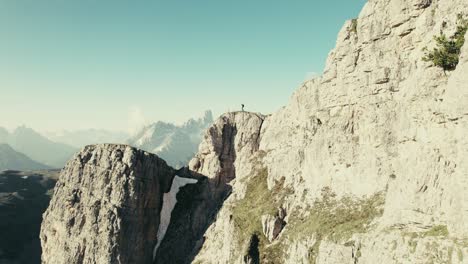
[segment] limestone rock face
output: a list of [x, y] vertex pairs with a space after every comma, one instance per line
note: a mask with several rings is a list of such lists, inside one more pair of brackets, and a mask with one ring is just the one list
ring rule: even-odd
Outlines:
[[123, 145], [105, 145], [87, 146], [70, 160], [62, 171], [49, 207], [43, 216], [43, 220], [40, 236], [43, 250], [42, 263], [152, 263], [153, 249], [157, 241], [157, 233], [159, 225], [163, 194], [169, 191], [171, 184], [176, 172], [155, 155]]
[[[245, 260], [240, 252], [233, 252], [238, 246], [234, 238], [235, 234], [230, 207], [240, 198], [245, 195], [246, 188], [245, 184], [253, 171], [255, 171], [257, 166], [255, 158], [259, 145], [260, 133], [265, 117], [257, 113], [245, 112], [231, 112], [223, 115], [208, 129], [200, 146], [198, 154], [192, 159], [189, 165], [190, 170], [203, 175], [210, 179], [213, 200], [220, 199], [224, 202], [217, 212], [215, 222], [211, 224], [205, 234], [202, 242], [203, 248], [196, 250], [196, 256], [193, 262], [210, 263], [231, 263], [234, 258], [239, 261]], [[216, 248], [216, 252], [209, 252], [205, 255], [198, 252], [204, 252], [205, 248]], [[212, 234], [214, 239], [206, 240], [206, 234]], [[233, 194], [232, 190], [236, 190]]]
[[[463, 45], [458, 66], [454, 71], [446, 72], [422, 60], [424, 47], [434, 48], [433, 36], [443, 33], [450, 36], [456, 31], [458, 14], [468, 15], [468, 2], [464, 0], [369, 0], [357, 19], [347, 22], [339, 33], [335, 49], [330, 52], [323, 75], [306, 82], [295, 92], [286, 106], [269, 116], [246, 112], [227, 113], [219, 118], [207, 131], [196, 155], [184, 171], [198, 181], [181, 188], [167, 229], [155, 256], [155, 263], [439, 263], [468, 263], [468, 87], [468, 44]], [[88, 147], [70, 162], [62, 173], [50, 207], [44, 216], [41, 236], [44, 250], [43, 261], [49, 263], [146, 263], [151, 260], [159, 223], [163, 193], [168, 192], [175, 172], [162, 161], [146, 153], [123, 146]]]
[[[209, 175], [223, 175], [224, 179], [231, 179], [232, 192], [208, 230], [202, 247], [195, 259], [201, 263], [243, 263], [250, 250], [248, 243], [253, 235], [260, 233], [258, 247], [261, 263], [468, 263], [468, 143], [468, 44], [463, 45], [458, 66], [454, 71], [446, 72], [422, 60], [424, 47], [434, 48], [433, 37], [442, 33], [451, 36], [456, 30], [458, 13], [468, 17], [468, 2], [464, 0], [369, 0], [356, 20], [348, 21], [339, 33], [335, 49], [330, 52], [323, 75], [304, 83], [293, 95], [285, 107], [262, 120], [261, 131], [253, 137], [243, 137], [251, 142], [242, 145], [252, 147], [232, 149], [223, 152], [217, 151], [229, 135], [228, 130], [216, 129], [211, 138], [204, 141], [199, 154], [190, 166]], [[268, 233], [263, 234], [262, 226], [280, 205], [287, 211], [286, 225], [277, 239], [270, 241]], [[226, 115], [222, 122], [228, 124], [235, 118], [237, 127], [249, 127], [247, 123], [241, 124], [239, 117]], [[262, 204], [252, 197], [265, 197]], [[228, 160], [233, 166], [221, 165]], [[263, 188], [263, 177], [268, 185]]]
[[[196, 257], [204, 244], [207, 230], [214, 228], [215, 223], [219, 223], [223, 226], [215, 225], [225, 231], [233, 230], [230, 222], [217, 221], [223, 212], [222, 208], [232, 200], [231, 195], [233, 189], [240, 190], [242, 178], [249, 176], [251, 169], [251, 158], [258, 148], [258, 143], [260, 132], [264, 117], [260, 114], [245, 112], [236, 112], [223, 115], [204, 133], [204, 139], [199, 148], [199, 152], [191, 161], [186, 173], [197, 179], [198, 183], [189, 185], [182, 190], [177, 197], [178, 202], [174, 209], [169, 227], [156, 255], [156, 263], [186, 263], [197, 262]], [[220, 263], [228, 263], [231, 257], [229, 249], [235, 247], [234, 241], [229, 237], [214, 240], [220, 247], [228, 249], [228, 252], [220, 250], [216, 256], [211, 256], [202, 263], [213, 261], [211, 257], [216, 257]], [[240, 191], [235, 195], [243, 195]]]
[[208, 129], [204, 136], [204, 139], [200, 145], [198, 154], [190, 161], [189, 166], [191, 170], [215, 180], [217, 186], [229, 184], [235, 179], [241, 179], [249, 175], [250, 169], [250, 161], [254, 153], [258, 151], [260, 137], [260, 133], [265, 117], [259, 113], [241, 112], [231, 112], [223, 115]]
[[457, 24], [457, 14], [468, 14], [468, 1], [374, 0], [367, 3], [356, 21], [356, 31], [351, 30], [351, 22], [346, 24], [339, 34], [336, 47], [330, 54], [323, 76], [307, 82], [295, 92], [288, 105], [265, 121], [260, 148], [268, 153], [264, 160], [269, 166], [270, 182], [285, 176], [287, 182], [304, 181], [303, 187], [308, 190], [309, 201], [315, 199], [323, 187], [329, 187], [339, 196], [351, 195], [366, 196], [387, 189], [384, 217], [381, 222], [382, 227], [401, 226], [407, 228], [415, 225], [423, 229], [429, 226], [446, 225], [453, 236], [464, 237], [468, 236], [466, 208], [468, 204], [466, 193], [467, 187], [467, 137], [460, 135], [461, 131], [468, 131], [467, 113], [468, 65], [468, 45], [464, 45], [459, 65], [455, 71], [444, 74], [443, 70], [423, 61], [423, 47], [434, 47], [433, 37], [442, 33], [452, 36]]

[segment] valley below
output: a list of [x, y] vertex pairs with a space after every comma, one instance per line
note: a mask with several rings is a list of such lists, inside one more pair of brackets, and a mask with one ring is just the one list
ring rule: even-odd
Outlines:
[[40, 226], [42, 221], [42, 215], [48, 207], [55, 184], [58, 179], [59, 170], [19, 171], [11, 171], [6, 171], [0, 172], [0, 232], [1, 236], [0, 243], [0, 263], [4, 264], [41, 263], [41, 249], [39, 237]]

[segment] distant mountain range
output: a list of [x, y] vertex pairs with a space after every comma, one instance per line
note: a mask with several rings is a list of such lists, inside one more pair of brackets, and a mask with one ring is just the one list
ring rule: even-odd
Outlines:
[[4, 128], [0, 128], [0, 143], [7, 144], [16, 151], [22, 153], [31, 159], [54, 168], [61, 168], [72, 156], [78, 149], [69, 145], [52, 141], [30, 128], [24, 126], [20, 126], [10, 133]]
[[50, 169], [50, 167], [35, 161], [30, 158], [22, 153], [15, 151], [12, 147], [7, 144], [0, 144], [0, 171], [7, 170], [31, 170]]
[[140, 148], [158, 155], [174, 167], [181, 167], [187, 164], [197, 150], [203, 133], [213, 122], [213, 116], [211, 111], [206, 111], [202, 117], [197, 119], [190, 119], [182, 125], [178, 125], [159, 121], [146, 126], [132, 137], [123, 132], [115, 132], [104, 130], [94, 129], [48, 133], [44, 136], [30, 128], [23, 126], [18, 127], [11, 133], [4, 128], [0, 127], [0, 152], [0, 170], [10, 169], [23, 170], [30, 170], [54, 168], [62, 168], [75, 152], [86, 145], [102, 143], [125, 143]]
[[181, 167], [188, 164], [188, 162], [194, 155], [197, 150], [202, 138], [203, 133], [213, 122], [213, 116], [211, 111], [206, 111], [203, 117], [198, 119], [191, 119], [180, 126], [160, 121], [149, 125], [145, 127], [134, 136], [127, 141], [129, 145], [154, 153], [161, 157], [170, 165], [174, 167]]

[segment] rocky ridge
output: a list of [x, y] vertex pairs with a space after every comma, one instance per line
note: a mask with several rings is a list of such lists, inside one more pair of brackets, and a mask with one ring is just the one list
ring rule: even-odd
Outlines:
[[[222, 115], [205, 133], [197, 155], [191, 161], [186, 173], [191, 177], [199, 179], [197, 184], [183, 188], [178, 196], [178, 203], [175, 207], [169, 227], [156, 257], [156, 263], [188, 263], [193, 262], [201, 247], [204, 243], [206, 231], [219, 217], [219, 211], [230, 196], [237, 178], [244, 176], [243, 170], [250, 170], [248, 161], [251, 154], [258, 150], [259, 133], [265, 117], [263, 115], [244, 112], [234, 112]], [[222, 240], [228, 247], [230, 241]], [[235, 158], [241, 153], [244, 158]]]
[[[203, 247], [195, 259], [196, 263], [244, 263], [258, 259], [262, 263], [468, 263], [467, 181], [468, 125], [468, 45], [463, 46], [459, 63], [455, 71], [446, 72], [422, 60], [424, 54], [423, 47], [433, 47], [433, 37], [442, 33], [450, 35], [456, 30], [458, 14], [468, 15], [467, 1], [371, 0], [365, 6], [358, 18], [347, 22], [339, 33], [336, 48], [330, 53], [324, 74], [303, 84], [294, 94], [286, 107], [266, 118], [260, 130], [249, 135], [258, 137], [253, 153], [234, 153], [236, 160], [242, 160], [231, 176], [235, 175], [232, 192], [205, 236]], [[272, 242], [271, 228], [264, 228], [268, 214], [272, 220], [281, 208], [285, 209], [284, 227]], [[213, 159], [204, 163], [217, 164], [217, 155]], [[250, 125], [237, 122], [238, 129]], [[258, 197], [271, 206], [256, 202]], [[216, 174], [205, 170], [207, 176]]]
[[[468, 15], [468, 2], [460, 0], [445, 1], [409, 0], [369, 0], [357, 19], [347, 22], [339, 34], [336, 47], [330, 54], [324, 74], [303, 84], [294, 94], [287, 106], [270, 116], [244, 112], [227, 113], [219, 118], [206, 132], [197, 154], [190, 162], [189, 167], [176, 173], [198, 180], [180, 189], [165, 235], [155, 255], [154, 263], [467, 263], [468, 259], [468, 177], [468, 141], [466, 135], [468, 128], [468, 45], [463, 46], [459, 63], [455, 71], [446, 72], [422, 60], [424, 47], [433, 46], [433, 36], [442, 33], [452, 34], [456, 28], [458, 13]], [[164, 193], [168, 193], [176, 172], [155, 157], [136, 164], [146, 164], [141, 167], [117, 158], [116, 149], [125, 149], [123, 157], [150, 155], [129, 147], [108, 145], [104, 147], [88, 147], [93, 159], [83, 159], [80, 153], [68, 164], [63, 172], [50, 207], [45, 215], [42, 236], [44, 252], [43, 261], [47, 263], [82, 262], [81, 256], [86, 256], [86, 262], [151, 263]], [[126, 226], [125, 213], [113, 220], [102, 216], [102, 228], [114, 227], [95, 237], [97, 225], [79, 223], [82, 213], [103, 215], [113, 210], [106, 207], [90, 212], [91, 196], [71, 206], [58, 201], [71, 197], [73, 202], [77, 193], [92, 193], [83, 186], [100, 186], [99, 200], [113, 200], [114, 194], [101, 191], [114, 185], [118, 199], [112, 203], [125, 212], [128, 208], [137, 219]], [[123, 188], [130, 175], [154, 175], [148, 186], [160, 186], [151, 190]], [[129, 235], [121, 236], [125, 226], [142, 227]], [[160, 174], [144, 169], [159, 163]], [[127, 200], [122, 197], [128, 197], [135, 207], [123, 207]], [[149, 207], [142, 205], [142, 199], [153, 205]]]

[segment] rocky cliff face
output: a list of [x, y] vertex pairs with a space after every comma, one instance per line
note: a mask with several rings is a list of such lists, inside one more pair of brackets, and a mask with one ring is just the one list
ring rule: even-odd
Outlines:
[[160, 220], [160, 214], [163, 204], [163, 194], [169, 192], [176, 171], [171, 168], [162, 160], [152, 154], [123, 145], [98, 145], [86, 147], [71, 160], [62, 171], [48, 209], [45, 213], [40, 236], [43, 250], [42, 261], [46, 263], [151, 263], [153, 259], [153, 250], [156, 244]]
[[[245, 112], [236, 112], [223, 115], [206, 131], [198, 153], [191, 161], [186, 173], [191, 177], [199, 179], [199, 183], [184, 188], [178, 197], [178, 203], [175, 207], [170, 225], [156, 257], [156, 263], [191, 263], [205, 241], [206, 229], [219, 219], [219, 211], [229, 199], [234, 186], [238, 179], [246, 175], [245, 171], [250, 171], [250, 160], [252, 156], [258, 149], [259, 137], [264, 118], [262, 115]], [[228, 248], [231, 241], [220, 238], [219, 243], [225, 243]], [[228, 260], [229, 255], [219, 261]]]
[[250, 171], [250, 161], [255, 152], [257, 152], [259, 147], [260, 133], [265, 117], [259, 113], [239, 112], [232, 112], [221, 116], [215, 123], [206, 133], [203, 141], [200, 145], [198, 154], [190, 161], [189, 166], [190, 170], [206, 176], [215, 180], [216, 187], [230, 185], [231, 181], [237, 179], [241, 179], [246, 175], [246, 171]]
[[[49, 207], [44, 216], [41, 231], [41, 239], [43, 250], [43, 263], [152, 263], [189, 263], [195, 257], [204, 241], [204, 235], [208, 227], [216, 220], [216, 216], [224, 201], [231, 193], [233, 182], [239, 177], [247, 175], [250, 156], [258, 150], [260, 131], [265, 116], [244, 112], [224, 114], [206, 133], [198, 154], [191, 162], [190, 167], [175, 171], [155, 155], [124, 145], [101, 145], [87, 146], [70, 161], [62, 171]], [[244, 158], [235, 158], [239, 154]]]
[[[468, 263], [468, 136], [468, 45], [463, 46], [459, 63], [455, 71], [446, 72], [422, 60], [424, 47], [434, 46], [433, 36], [442, 33], [452, 35], [456, 28], [458, 13], [468, 15], [468, 2], [464, 0], [369, 0], [358, 19], [346, 23], [339, 34], [336, 47], [330, 54], [324, 74], [303, 84], [294, 94], [287, 106], [270, 116], [244, 112], [226, 113], [206, 132], [198, 153], [187, 168], [178, 172], [198, 181], [181, 188], [164, 236], [155, 253], [155, 263]], [[97, 262], [148, 263], [155, 245], [163, 194], [169, 192], [175, 172], [158, 159], [131, 148], [120, 146], [92, 147], [75, 157], [63, 172], [51, 205], [45, 216], [42, 234], [45, 262]], [[144, 175], [150, 184], [140, 185], [133, 175]], [[137, 162], [129, 162], [128, 157], [147, 157]], [[94, 210], [95, 199], [105, 206]]]
[[[468, 141], [466, 135], [468, 128], [468, 45], [463, 46], [458, 68], [451, 72], [446, 72], [422, 60], [424, 47], [434, 47], [433, 36], [444, 33], [450, 37], [456, 29], [458, 14], [468, 15], [468, 1], [373, 0], [368, 2], [357, 19], [346, 23], [338, 36], [336, 48], [330, 53], [325, 71], [321, 77], [305, 82], [295, 93], [286, 107], [265, 119], [260, 131], [244, 134], [243, 138], [255, 137], [253, 151], [235, 152], [230, 155], [235, 165], [227, 178], [235, 178], [231, 195], [225, 202], [216, 220], [209, 228], [203, 246], [194, 261], [201, 263], [284, 263], [468, 263], [468, 202], [466, 194], [468, 187]], [[205, 158], [204, 164], [220, 164], [220, 155], [201, 146], [200, 151]], [[217, 169], [203, 171], [207, 175], [216, 175]], [[246, 123], [237, 122], [238, 129], [250, 126]], [[224, 133], [217, 138], [229, 137], [229, 133]]]

